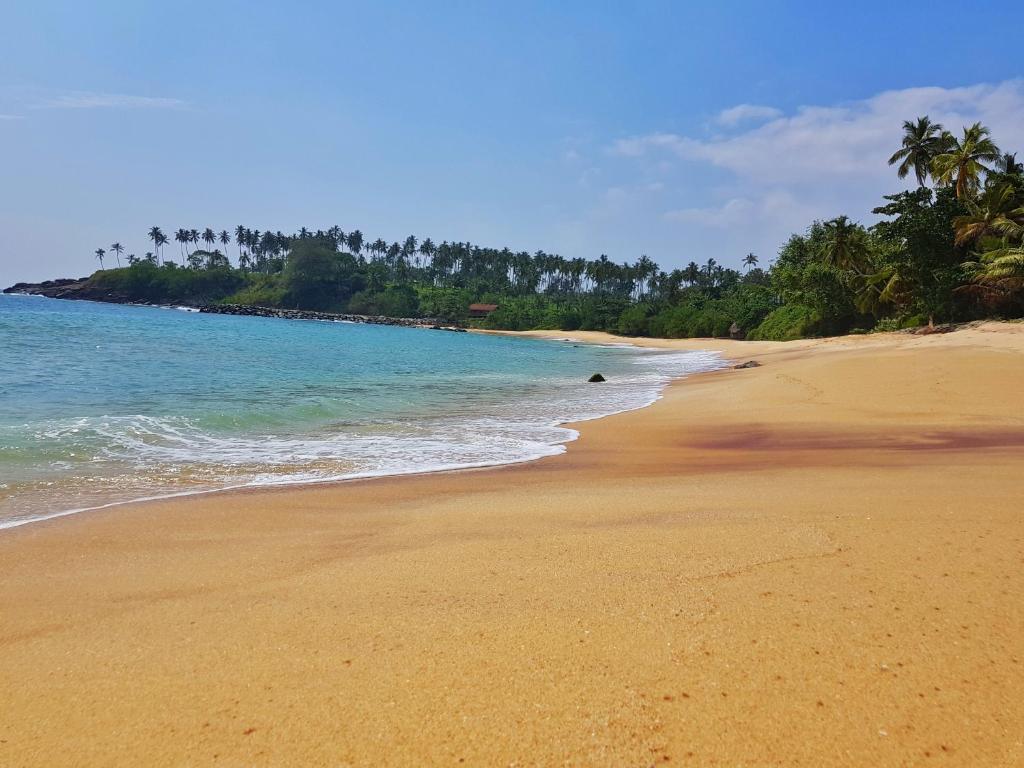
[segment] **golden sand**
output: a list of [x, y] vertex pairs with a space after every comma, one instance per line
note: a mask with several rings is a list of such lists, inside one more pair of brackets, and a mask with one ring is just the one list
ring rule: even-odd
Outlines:
[[644, 342], [681, 348], [719, 349], [737, 360], [758, 359], [763, 367], [701, 375], [676, 384], [651, 408], [586, 423], [565, 455], [515, 467], [272, 491], [226, 493], [116, 508], [0, 532], [0, 766], [690, 765], [697, 766], [1022, 766], [1024, 753], [1024, 326], [991, 323], [944, 336], [889, 335], [794, 343]]

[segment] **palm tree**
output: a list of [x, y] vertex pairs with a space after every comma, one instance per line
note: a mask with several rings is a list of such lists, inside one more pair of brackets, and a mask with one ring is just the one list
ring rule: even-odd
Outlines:
[[845, 215], [823, 223], [825, 239], [819, 255], [826, 264], [841, 269], [862, 273], [868, 264], [870, 257], [870, 252], [866, 230], [860, 225], [850, 221]]
[[122, 245], [118, 242], [116, 242], [110, 246], [111, 251], [113, 251], [117, 260], [118, 266], [120, 269], [120, 254], [124, 249]]
[[188, 230], [188, 239], [197, 249], [200, 236], [200, 232], [196, 229]]
[[699, 280], [701, 273], [699, 265], [692, 260], [683, 271], [684, 277], [687, 283], [691, 286], [695, 285]]
[[106, 252], [103, 248], [98, 248], [95, 252], [95, 257], [99, 260], [100, 264], [100, 269], [103, 270], [104, 268], [103, 263], [103, 259]]
[[969, 213], [955, 218], [953, 222], [957, 245], [969, 245], [989, 236], [998, 236], [1015, 233], [1014, 227], [1024, 226], [1024, 208], [1013, 185], [1008, 183], [1002, 183], [986, 188], [976, 202], [969, 203]]
[[758, 264], [758, 257], [751, 252], [746, 255], [743, 260], [743, 264], [748, 270]]
[[242, 253], [242, 246], [246, 237], [246, 228], [239, 224], [235, 229], [234, 233], [235, 237], [235, 241], [238, 247], [239, 255], [239, 259], [241, 259]]
[[363, 235], [358, 229], [349, 233], [347, 239], [347, 244], [350, 250], [354, 255], [358, 256], [362, 248], [363, 242]]
[[[888, 307], [907, 303], [912, 297], [911, 287], [903, 272], [904, 264], [885, 264], [875, 272], [858, 276], [855, 287], [855, 304], [858, 310], [877, 317]], [[934, 326], [933, 317], [929, 315], [929, 325]]]
[[157, 262], [160, 258], [160, 247], [166, 239], [160, 227], [154, 226], [149, 229], [148, 238], [154, 242]]
[[182, 259], [182, 262], [184, 266], [187, 252], [187, 245], [189, 241], [189, 236], [188, 231], [180, 227], [175, 233], [174, 237], [177, 242], [179, 242], [179, 253]]
[[219, 234], [218, 238], [220, 243], [224, 246], [224, 254], [227, 259], [228, 253], [227, 245], [231, 242], [231, 237], [227, 230], [222, 230]]
[[1024, 174], [1024, 165], [1016, 161], [1016, 153], [1005, 153], [994, 163], [994, 170], [1002, 174], [1010, 176], [1015, 175]]
[[208, 252], [216, 241], [217, 234], [211, 228], [207, 227], [204, 230], [201, 236], [203, 240], [207, 247]]
[[931, 122], [928, 116], [918, 118], [916, 122], [904, 121], [903, 125], [904, 135], [902, 141], [902, 148], [893, 154], [888, 160], [889, 166], [899, 163], [898, 175], [901, 179], [907, 177], [912, 168], [919, 186], [924, 187], [933, 159], [945, 151], [946, 133], [941, 124]]
[[941, 184], [955, 187], [957, 199], [964, 200], [973, 197], [979, 186], [981, 173], [990, 171], [985, 164], [999, 160], [1001, 153], [990, 137], [990, 131], [978, 122], [968, 128], [964, 128], [963, 137], [959, 140], [947, 133], [949, 144], [943, 153], [934, 158], [931, 170], [933, 177]]

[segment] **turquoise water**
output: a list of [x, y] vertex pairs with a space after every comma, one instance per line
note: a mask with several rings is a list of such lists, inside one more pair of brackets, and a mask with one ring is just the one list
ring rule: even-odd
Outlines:
[[[714, 354], [645, 352], [623, 346], [602, 346], [380, 326], [211, 315], [169, 308], [137, 307], [0, 295], [0, 527], [124, 501], [241, 486], [321, 481], [517, 462], [558, 453], [576, 434], [558, 425], [649, 405], [669, 378], [719, 366]], [[604, 385], [584, 383], [597, 370], [609, 379]]]

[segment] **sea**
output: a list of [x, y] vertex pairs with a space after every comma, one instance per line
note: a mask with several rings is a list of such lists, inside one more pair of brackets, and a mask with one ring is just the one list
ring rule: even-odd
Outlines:
[[[0, 294], [0, 529], [127, 502], [234, 488], [310, 483], [500, 465], [560, 454], [578, 434], [564, 425], [651, 405], [671, 379], [724, 366], [716, 353], [648, 351], [625, 344], [599, 345], [561, 341], [377, 325], [204, 314], [186, 308], [131, 306]], [[587, 383], [592, 373], [602, 373], [605, 383]]]

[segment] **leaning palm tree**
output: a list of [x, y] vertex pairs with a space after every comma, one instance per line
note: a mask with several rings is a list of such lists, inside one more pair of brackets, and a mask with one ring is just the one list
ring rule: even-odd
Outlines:
[[941, 124], [931, 122], [927, 115], [913, 121], [904, 121], [903, 125], [904, 135], [902, 141], [902, 148], [893, 154], [888, 161], [889, 165], [900, 164], [897, 170], [899, 178], [906, 178], [912, 169], [919, 185], [924, 188], [933, 159], [944, 152], [947, 134]]
[[110, 246], [110, 250], [115, 253], [115, 256], [117, 260], [118, 266], [120, 269], [120, 253], [122, 253], [124, 249], [122, 245], [118, 242], [116, 242]]
[[970, 245], [988, 236], [1015, 236], [1020, 228], [1024, 228], [1024, 207], [1014, 186], [1006, 182], [988, 186], [977, 200], [968, 203], [969, 213], [956, 217], [953, 221], [956, 244], [961, 246]]
[[976, 291], [984, 295], [1005, 295], [1024, 291], [1024, 246], [1019, 242], [1015, 245], [1009, 245], [1006, 240], [993, 240], [995, 246], [976, 255], [975, 259], [962, 263], [961, 267], [971, 280], [971, 284], [962, 290]]
[[103, 248], [98, 248], [95, 252], [95, 257], [99, 260], [100, 266], [100, 270], [104, 270], [103, 259], [106, 252]]
[[[866, 274], [857, 276], [854, 286], [854, 297], [855, 305], [859, 311], [879, 317], [887, 307], [905, 304], [911, 300], [912, 294], [911, 286], [903, 272], [904, 265], [897, 263], [884, 265], [875, 271], [870, 271]], [[933, 325], [933, 320], [930, 316], [928, 324]]]
[[1024, 206], [1013, 184], [1003, 182], [986, 189], [968, 215], [953, 220], [958, 244], [974, 243], [977, 250], [972, 259], [960, 265], [971, 280], [971, 284], [962, 288], [968, 291], [975, 290], [984, 295], [1003, 296], [1024, 291]]
[[949, 142], [945, 152], [935, 157], [932, 163], [931, 172], [936, 181], [943, 185], [955, 187], [957, 199], [964, 200], [972, 198], [979, 187], [981, 174], [990, 170], [987, 164], [999, 160], [1001, 153], [990, 137], [990, 130], [979, 123], [963, 129], [963, 136], [960, 140], [947, 133]]

